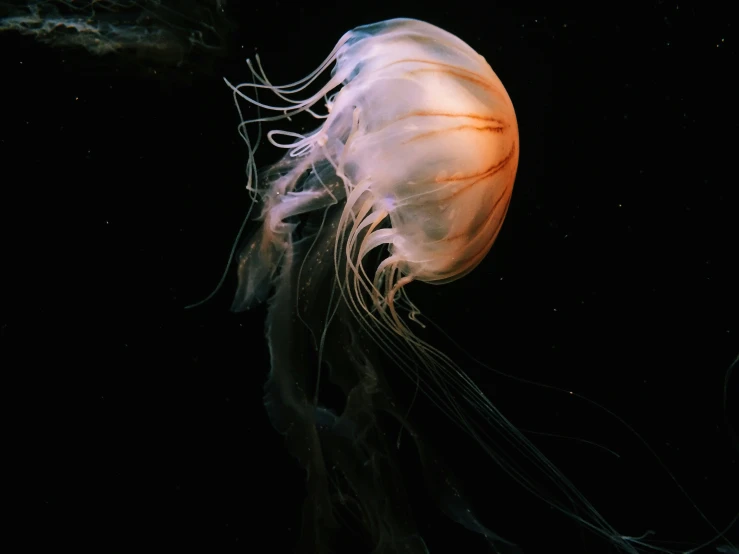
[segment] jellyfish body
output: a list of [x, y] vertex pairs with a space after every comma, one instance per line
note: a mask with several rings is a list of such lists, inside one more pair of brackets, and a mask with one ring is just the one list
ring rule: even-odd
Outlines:
[[[419, 390], [480, 447], [480, 452], [528, 490], [624, 551], [636, 552], [631, 543], [613, 530], [560, 472], [507, 420], [456, 363], [410, 330], [420, 312], [404, 292], [411, 281], [442, 285], [473, 271], [490, 249], [506, 216], [519, 158], [518, 126], [512, 102], [499, 79], [481, 55], [458, 38], [430, 24], [410, 19], [397, 19], [358, 28], [344, 35], [326, 60], [307, 77], [289, 85], [273, 86], [261, 67], [248, 62], [255, 81], [232, 87], [238, 108], [244, 99], [262, 115], [242, 122], [240, 130], [248, 148], [248, 188], [260, 211], [258, 230], [246, 240], [238, 256], [238, 287], [232, 308], [238, 312], [270, 297], [266, 328], [272, 366], [265, 388], [265, 404], [274, 427], [285, 436], [288, 449], [308, 471], [308, 496], [303, 514], [303, 552], [323, 552], [337, 549], [337, 510], [351, 503], [353, 516], [361, 521], [372, 552], [425, 554], [427, 547], [414, 526], [395, 456], [396, 445], [383, 426], [384, 415], [401, 424], [417, 449], [428, 487], [449, 517], [492, 542], [496, 552], [517, 552], [516, 548], [480, 523], [439, 456], [433, 453], [408, 417], [410, 402], [396, 396], [381, 368], [387, 364], [416, 383]], [[323, 122], [309, 134], [272, 130], [267, 135], [271, 143], [288, 151], [279, 162], [257, 173], [255, 150], [246, 126], [290, 118], [305, 112]], [[554, 485], [561, 498], [539, 494], [537, 486], [542, 482]], [[330, 78], [315, 93], [306, 93], [333, 64]], [[259, 92], [276, 95], [280, 105], [264, 103]], [[315, 110], [323, 102], [327, 113]]]
[[[351, 264], [346, 268], [355, 286], [385, 287], [383, 295], [390, 310], [394, 293], [411, 280], [442, 284], [467, 274], [485, 257], [496, 237], [508, 207], [518, 163], [518, 129], [513, 105], [503, 86], [484, 58], [455, 36], [429, 24], [413, 20], [399, 19], [358, 28], [344, 35], [328, 60], [308, 78], [288, 88], [261, 84], [286, 99], [304, 89], [331, 62], [336, 61], [330, 81], [308, 100], [290, 101], [287, 107], [261, 106], [270, 109], [286, 109], [288, 115], [310, 109], [338, 86], [342, 88], [327, 101], [328, 113], [321, 128], [291, 144], [288, 159], [281, 163], [281, 175], [258, 193], [263, 197], [265, 226], [262, 249], [285, 249], [291, 229], [285, 222], [291, 216], [324, 208], [328, 202], [346, 201], [337, 233], [344, 242], [344, 252]], [[244, 270], [244, 258], [262, 263], [245, 252], [239, 274], [243, 278], [234, 308], [246, 308], [267, 285], [261, 271]], [[379, 266], [371, 282], [357, 283], [369, 277], [360, 274], [361, 259], [374, 248], [387, 244], [389, 255]], [[343, 190], [331, 190], [331, 185], [340, 181]]]

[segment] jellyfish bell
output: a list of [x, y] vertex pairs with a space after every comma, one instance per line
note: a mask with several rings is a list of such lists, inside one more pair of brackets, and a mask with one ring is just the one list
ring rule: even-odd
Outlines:
[[[282, 225], [288, 217], [322, 208], [325, 202], [347, 200], [337, 234], [349, 263], [346, 268], [352, 281], [365, 281], [358, 264], [370, 250], [386, 244], [389, 254], [371, 281], [355, 285], [374, 287], [385, 284], [385, 301], [411, 280], [440, 284], [460, 278], [479, 264], [491, 247], [500, 228], [509, 203], [518, 162], [518, 129], [513, 105], [503, 85], [482, 56], [452, 34], [421, 21], [398, 19], [359, 28], [344, 35], [328, 59], [305, 79], [284, 87], [271, 86], [264, 75], [255, 74], [260, 83], [234, 86], [235, 94], [264, 109], [284, 112], [283, 118], [311, 109], [337, 87], [341, 89], [327, 101], [328, 112], [320, 129], [285, 146], [290, 150], [280, 178], [255, 189], [264, 201], [263, 216], [269, 231], [262, 237], [267, 250], [267, 244], [285, 247], [290, 228]], [[255, 292], [267, 285], [255, 281], [255, 272], [244, 270], [243, 255], [239, 273], [242, 280], [234, 307], [240, 309], [252, 303]], [[316, 93], [304, 100], [292, 100], [333, 63], [332, 78]], [[270, 90], [288, 103], [282, 106], [265, 105], [243, 91], [250, 88]], [[342, 190], [329, 191], [331, 183], [324, 182], [316, 166], [329, 172], [329, 181], [341, 180]], [[313, 176], [299, 186], [307, 171], [314, 170]]]
[[[620, 536], [536, 447], [498, 411], [488, 398], [451, 358], [415, 334], [411, 326], [421, 313], [405, 292], [412, 281], [441, 285], [468, 275], [483, 259], [498, 235], [509, 205], [520, 153], [516, 113], [504, 86], [484, 58], [457, 37], [430, 24], [410, 19], [396, 19], [357, 28], [345, 34], [322, 64], [303, 79], [287, 85], [272, 85], [258, 58], [248, 62], [253, 81], [231, 86], [242, 121], [239, 130], [248, 150], [247, 188], [258, 210], [258, 227], [242, 244], [237, 259], [238, 285], [232, 308], [237, 312], [268, 300], [266, 331], [272, 365], [265, 387], [265, 403], [272, 425], [285, 436], [287, 448], [307, 471], [308, 496], [303, 513], [303, 544], [306, 551], [325, 552], [335, 543], [340, 511], [350, 498], [373, 552], [428, 552], [410, 513], [396, 456], [397, 444], [383, 428], [383, 413], [395, 419], [413, 440], [429, 488], [451, 519], [484, 537], [498, 552], [515, 552], [515, 547], [480, 522], [451, 475], [409, 418], [411, 399], [400, 398], [389, 384], [388, 373], [402, 373], [455, 425], [475, 443], [483, 460], [490, 460], [525, 489], [624, 552], [636, 552], [637, 539]], [[322, 123], [308, 134], [272, 129], [266, 135], [271, 144], [287, 151], [280, 161], [258, 172], [255, 155], [259, 142], [249, 135], [251, 127], [290, 118], [307, 113]], [[244, 119], [243, 100], [259, 113], [253, 119]], [[272, 103], [261, 98], [268, 93], [277, 99]]]

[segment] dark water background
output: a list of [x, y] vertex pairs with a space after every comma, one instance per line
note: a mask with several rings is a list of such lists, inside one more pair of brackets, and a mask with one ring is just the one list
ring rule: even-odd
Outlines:
[[[736, 29], [721, 3], [642, 2], [638, 8], [610, 5], [594, 14], [557, 4], [522, 2], [455, 3], [443, 8], [424, 2], [377, 4], [234, 2], [226, 6], [228, 25], [221, 29], [222, 51], [183, 51], [183, 64], [132, 55], [95, 56], [82, 49], [54, 48], [11, 32], [2, 34], [0, 156], [2, 164], [2, 364], [12, 411], [5, 421], [23, 440], [5, 454], [22, 462], [23, 502], [17, 512], [31, 529], [25, 534], [29, 553], [50, 545], [99, 552], [149, 551], [292, 552], [305, 478], [269, 425], [260, 399], [269, 361], [263, 336], [263, 309], [235, 316], [227, 311], [234, 279], [210, 304], [189, 312], [182, 307], [207, 295], [217, 281], [249, 201], [244, 188], [245, 151], [236, 131], [237, 115], [223, 77], [235, 82], [247, 79], [246, 57], [258, 52], [273, 83], [291, 82], [313, 70], [344, 32], [360, 24], [401, 16], [423, 19], [458, 35], [485, 57], [503, 81], [516, 107], [521, 135], [521, 159], [511, 207], [497, 243], [483, 264], [464, 280], [439, 288], [417, 285], [409, 291], [418, 306], [480, 360], [501, 371], [580, 394], [621, 417], [653, 450], [654, 456], [627, 427], [598, 407], [569, 395], [520, 384], [473, 367], [469, 371], [512, 422], [526, 429], [570, 438], [531, 437], [622, 534], [637, 535], [653, 528], [656, 540], [679, 540], [676, 549], [699, 545], [715, 534], [678, 488], [677, 482], [719, 530], [739, 512], [739, 456], [727, 421], [736, 417], [737, 377], [725, 384], [729, 367], [739, 352], [736, 199]], [[457, 468], [484, 523], [530, 552], [595, 552], [573, 525], [551, 514], [469, 451], [468, 467], [458, 459]], [[423, 489], [410, 477], [419, 528], [433, 552], [488, 552], [484, 542], [442, 518], [423, 498]], [[452, 448], [466, 448], [445, 420], [429, 412], [426, 425]], [[259, 163], [273, 162], [277, 154], [264, 146]], [[728, 534], [739, 540], [737, 525]]]

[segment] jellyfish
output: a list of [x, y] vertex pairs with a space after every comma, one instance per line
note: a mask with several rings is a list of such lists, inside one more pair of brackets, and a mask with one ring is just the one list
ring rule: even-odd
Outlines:
[[[391, 382], [399, 374], [478, 447], [481, 463], [494, 463], [526, 490], [623, 552], [637, 552], [641, 539], [620, 536], [559, 470], [507, 419], [453, 359], [418, 335], [425, 321], [407, 291], [412, 282], [438, 286], [464, 277], [478, 266], [495, 242], [508, 210], [519, 160], [520, 142], [515, 110], [506, 89], [486, 60], [461, 39], [429, 23], [411, 19], [394, 19], [357, 28], [343, 35], [326, 59], [306, 77], [286, 85], [274, 85], [257, 59], [248, 62], [253, 80], [231, 87], [241, 120], [239, 131], [247, 147], [247, 187], [257, 213], [255, 230], [249, 232], [246, 220], [232, 254], [239, 279], [232, 309], [238, 313], [266, 301], [266, 332], [272, 365], [263, 392], [271, 425], [285, 437], [286, 448], [306, 470], [306, 496], [302, 518], [301, 553], [338, 551], [425, 554], [429, 549], [413, 519], [397, 458], [397, 433], [388, 432], [388, 421], [396, 422], [416, 450], [429, 493], [449, 517], [490, 544], [491, 552], [519, 552], [518, 547], [480, 520], [439, 451], [424, 438], [412, 416], [412, 399], [397, 393]], [[272, 129], [265, 134], [270, 144], [286, 152], [277, 163], [258, 171], [255, 158], [259, 142], [248, 130], [303, 114], [321, 122], [309, 133]], [[348, 516], [360, 524], [350, 550], [341, 524]], [[244, 105], [259, 113], [246, 119]]]

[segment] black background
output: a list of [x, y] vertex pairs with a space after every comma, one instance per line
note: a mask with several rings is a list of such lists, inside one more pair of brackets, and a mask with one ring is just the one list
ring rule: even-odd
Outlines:
[[[557, 3], [413, 3], [231, 3], [225, 8], [237, 27], [225, 35], [225, 55], [193, 52], [180, 67], [118, 55], [95, 57], [82, 50], [52, 49], [24, 36], [3, 34], [0, 72], [4, 102], [0, 141], [2, 169], [2, 364], [10, 410], [5, 422], [22, 441], [5, 453], [21, 462], [23, 471], [8, 477], [21, 486], [28, 552], [44, 545], [102, 552], [149, 551], [292, 552], [305, 477], [269, 425], [260, 399], [269, 364], [263, 332], [264, 309], [234, 316], [228, 310], [234, 279], [208, 305], [187, 312], [182, 307], [207, 295], [218, 280], [249, 201], [244, 186], [245, 149], [236, 132], [237, 114], [223, 76], [235, 83], [248, 78], [245, 58], [258, 52], [273, 83], [292, 82], [316, 67], [344, 32], [361, 24], [402, 16], [426, 20], [458, 35], [485, 57], [502, 80], [516, 106], [521, 138], [521, 159], [511, 207], [499, 238], [485, 262], [464, 280], [441, 287], [411, 286], [409, 292], [420, 308], [481, 361], [502, 372], [578, 393], [574, 395], [519, 384], [501, 375], [470, 367], [470, 372], [512, 422], [528, 430], [563, 436], [530, 436], [623, 535], [637, 535], [653, 528], [657, 544], [677, 550], [698, 546], [716, 534], [680, 490], [681, 486], [718, 530], [738, 513], [739, 470], [728, 421], [736, 415], [737, 379], [724, 381], [739, 350], [736, 201], [736, 32], [727, 10], [711, 3], [642, 2], [637, 9], [611, 3], [592, 13]], [[553, 515], [495, 472], [479, 455], [460, 468], [482, 521], [529, 552], [600, 552], [572, 524]], [[486, 544], [438, 515], [417, 490], [417, 521], [433, 552], [488, 552]], [[274, 161], [278, 154], [265, 145], [260, 151], [260, 166]], [[430, 415], [429, 424], [439, 434], [455, 432]], [[739, 541], [736, 524], [727, 534]]]

